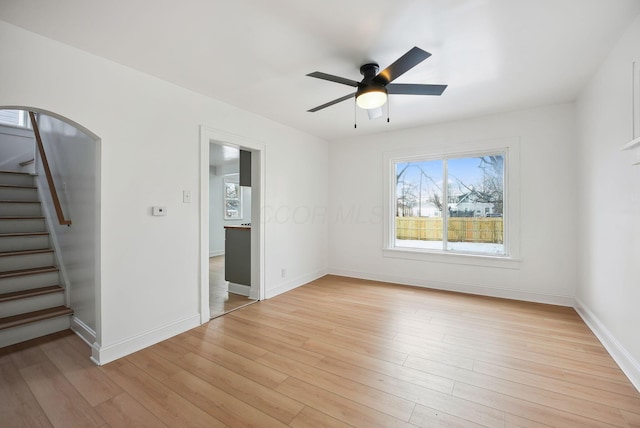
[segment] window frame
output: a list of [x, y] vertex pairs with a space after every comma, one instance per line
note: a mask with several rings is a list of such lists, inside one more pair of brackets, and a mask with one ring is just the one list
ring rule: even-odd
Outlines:
[[[520, 142], [516, 137], [502, 140], [482, 141], [451, 145], [447, 147], [430, 145], [384, 153], [383, 157], [384, 179], [384, 200], [383, 257], [446, 263], [464, 264], [515, 269], [519, 269], [520, 259], [520, 173]], [[452, 250], [438, 250], [395, 246], [396, 202], [395, 164], [399, 162], [442, 160], [455, 158], [474, 157], [496, 153], [504, 154], [504, 189], [503, 216], [504, 244], [505, 254], [494, 254], [456, 251]], [[443, 221], [443, 230], [446, 222]]]

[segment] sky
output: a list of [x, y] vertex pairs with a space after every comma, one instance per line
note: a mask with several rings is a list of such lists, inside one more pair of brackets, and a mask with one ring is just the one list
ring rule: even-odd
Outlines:
[[[424, 161], [400, 162], [396, 164], [396, 174], [401, 171], [408, 164], [410, 165], [403, 175], [402, 180], [420, 185], [421, 174], [423, 188], [428, 187], [433, 189], [437, 186], [441, 190], [443, 181], [443, 160], [426, 160]], [[468, 185], [482, 182], [483, 176], [483, 170], [479, 168], [480, 160], [478, 157], [465, 157], [463, 158], [451, 158], [447, 160], [449, 182], [456, 188], [459, 180]]]

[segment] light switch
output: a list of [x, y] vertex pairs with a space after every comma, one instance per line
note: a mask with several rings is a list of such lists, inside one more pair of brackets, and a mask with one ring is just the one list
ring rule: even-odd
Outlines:
[[192, 201], [191, 191], [189, 190], [183, 190], [183, 203], [191, 203]]
[[160, 206], [153, 206], [152, 209], [152, 215], [155, 216], [165, 216], [166, 214], [166, 207]]

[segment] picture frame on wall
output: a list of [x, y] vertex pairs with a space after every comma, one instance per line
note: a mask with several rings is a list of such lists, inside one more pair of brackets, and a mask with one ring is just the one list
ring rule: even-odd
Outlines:
[[223, 198], [224, 220], [237, 220], [242, 219], [242, 189], [239, 183], [239, 174], [229, 174], [224, 176], [223, 181]]

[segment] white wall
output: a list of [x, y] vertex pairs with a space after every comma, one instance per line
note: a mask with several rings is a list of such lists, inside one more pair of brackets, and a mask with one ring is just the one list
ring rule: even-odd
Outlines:
[[209, 189], [210, 197], [209, 248], [210, 256], [222, 255], [225, 251], [225, 238], [224, 225], [237, 225], [251, 222], [251, 187], [242, 187], [242, 195], [243, 215], [241, 219], [227, 220], [224, 219], [223, 189], [224, 183], [224, 176], [228, 174], [236, 174], [239, 170], [239, 162], [229, 165], [221, 165], [210, 168], [210, 172]]
[[630, 165], [637, 160], [635, 153], [627, 151], [623, 152], [619, 149], [632, 138], [631, 97], [631, 64], [634, 59], [640, 67], [640, 17], [638, 17], [617, 44], [584, 91], [578, 102], [580, 141], [576, 155], [579, 159], [579, 178], [580, 214], [579, 218], [580, 242], [580, 286], [577, 293], [579, 304], [596, 329], [612, 354], [618, 355], [618, 362], [634, 382], [640, 389], [640, 336], [637, 331], [640, 324], [640, 222], [640, 166]]
[[[330, 271], [336, 274], [484, 294], [571, 305], [575, 291], [577, 262], [575, 238], [576, 194], [575, 121], [573, 104], [564, 104], [423, 127], [332, 142], [330, 146], [330, 179], [331, 209], [330, 244]], [[520, 140], [520, 225], [520, 245], [521, 261], [516, 269], [508, 269], [411, 260], [383, 257], [383, 153], [401, 149], [421, 147], [435, 154], [454, 150], [462, 144], [507, 138]]]
[[35, 153], [35, 139], [32, 129], [23, 129], [10, 126], [0, 125], [0, 170], [6, 171], [27, 172], [33, 172], [34, 168], [33, 163], [23, 167], [18, 163], [34, 159]]
[[[182, 203], [182, 190], [187, 189], [199, 196], [200, 124], [265, 143], [266, 165], [266, 187], [265, 202], [270, 208], [327, 205], [328, 148], [324, 141], [120, 65], [0, 22], [0, 55], [2, 59], [0, 105], [36, 106], [70, 118], [101, 138], [101, 239], [100, 254], [101, 266], [97, 344], [93, 355], [103, 363], [199, 324], [199, 198], [190, 204]], [[265, 223], [266, 295], [272, 295], [324, 273], [327, 267], [327, 223], [282, 221]], [[150, 206], [166, 205], [167, 216], [151, 217]], [[282, 279], [279, 268], [288, 265], [290, 275]]]
[[74, 317], [95, 333], [96, 327], [96, 280], [97, 270], [96, 261], [98, 213], [97, 163], [99, 147], [99, 141], [63, 121], [41, 113], [38, 117], [38, 124], [44, 148], [65, 217], [73, 222], [70, 226], [60, 225], [57, 218], [51, 195], [39, 156], [37, 170], [43, 206], [47, 213], [57, 243], [56, 254], [60, 261], [66, 278], [70, 301], [70, 306], [74, 311]]

